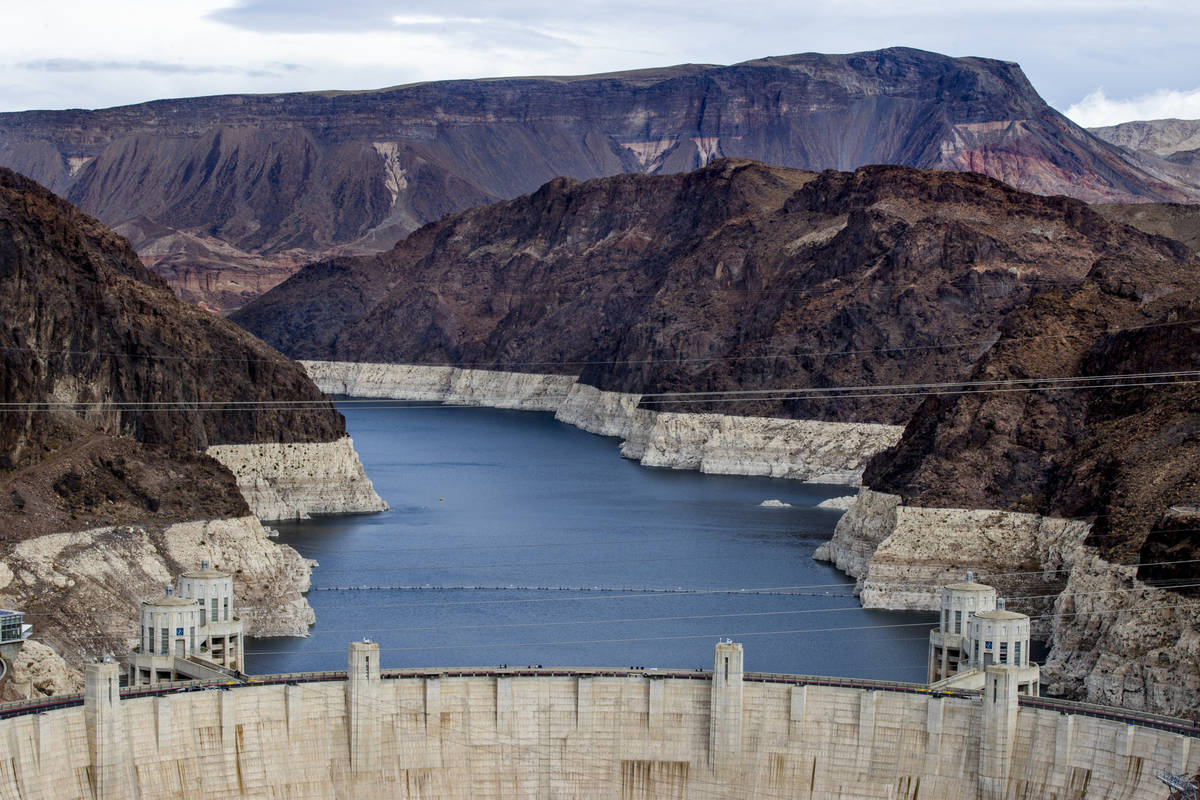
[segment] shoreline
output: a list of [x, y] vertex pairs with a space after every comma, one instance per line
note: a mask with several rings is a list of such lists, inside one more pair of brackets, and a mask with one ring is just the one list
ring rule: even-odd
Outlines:
[[705, 413], [662, 412], [638, 408], [642, 395], [604, 391], [580, 382], [573, 376], [392, 364], [345, 362], [300, 361], [314, 381], [325, 393], [354, 397], [433, 402], [504, 409], [554, 412], [556, 419], [588, 432], [620, 439], [620, 455], [647, 466], [697, 470], [704, 473], [786, 478], [814, 483], [859, 486], [865, 461], [898, 440], [903, 427], [868, 423], [841, 423]]

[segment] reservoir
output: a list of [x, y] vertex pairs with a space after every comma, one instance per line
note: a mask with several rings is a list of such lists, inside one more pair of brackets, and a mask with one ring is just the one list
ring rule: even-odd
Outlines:
[[[811, 560], [814, 549], [830, 536], [841, 512], [815, 507], [823, 500], [853, 493], [847, 487], [647, 468], [619, 457], [617, 441], [582, 432], [541, 413], [344, 400], [339, 405], [368, 475], [391, 509], [381, 514], [321, 518], [279, 525], [280, 540], [318, 563], [308, 597], [318, 619], [308, 638], [249, 639], [245, 652], [248, 672], [266, 673], [345, 669], [347, 642], [367, 637], [380, 643], [383, 667], [527, 665], [710, 668], [713, 644], [725, 636], [744, 643], [746, 670], [924, 681], [928, 636], [935, 614], [862, 610], [851, 593], [853, 582], [831, 566]], [[767, 499], [790, 505], [764, 508]]]

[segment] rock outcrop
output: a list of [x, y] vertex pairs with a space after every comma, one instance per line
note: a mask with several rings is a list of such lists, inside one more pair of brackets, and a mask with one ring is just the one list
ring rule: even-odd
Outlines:
[[1043, 685], [1049, 693], [1106, 704], [1191, 718], [1200, 704], [1200, 679], [1194, 667], [1200, 654], [1200, 600], [1137, 579], [1138, 567], [1111, 563], [1085, 543], [1093, 527], [1089, 522], [998, 510], [927, 508], [902, 505], [900, 497], [863, 488], [837, 526], [833, 539], [818, 548], [815, 558], [830, 561], [857, 580], [855, 589], [865, 607], [932, 610], [939, 608], [938, 589], [973, 569], [980, 580], [997, 587], [1010, 608], [1030, 615], [1033, 634], [1051, 645], [1043, 670]]
[[[302, 635], [314, 618], [301, 593], [307, 588], [309, 567], [294, 551], [270, 543], [230, 470], [203, 450], [256, 449], [273, 460], [254, 483], [270, 488], [270, 500], [253, 493], [254, 503], [266, 510], [286, 509], [288, 515], [381, 508], [344, 433], [344, 420], [299, 366], [227, 321], [181, 301], [139, 261], [125, 240], [28, 179], [0, 168], [0, 402], [0, 554], [0, 604], [24, 610], [36, 633], [74, 665], [103, 654], [124, 655], [136, 627], [138, 600], [158, 594], [174, 575], [207, 560], [233, 573], [249, 633]], [[315, 491], [319, 473], [340, 479]]]
[[16, 696], [4, 699], [32, 698], [42, 696], [53, 696], [81, 692], [84, 686], [83, 675], [81, 671], [72, 667], [50, 647], [34, 639], [28, 639], [23, 643], [20, 653], [13, 659], [11, 673], [6, 676], [5, 686]]
[[156, 597], [180, 572], [195, 568], [203, 558], [232, 575], [240, 613], [249, 635], [304, 635], [315, 618], [303, 594], [309, 587], [310, 565], [292, 549], [274, 544], [256, 517], [246, 517], [178, 523], [159, 531], [127, 526], [45, 534], [24, 540], [9, 549], [0, 578], [0, 605], [21, 607], [35, 624], [35, 632], [75, 666], [90, 657], [110, 654], [121, 657], [138, 638], [137, 627], [140, 600]]
[[694, 469], [707, 473], [788, 478], [817, 483], [859, 485], [866, 459], [896, 442], [902, 431], [901, 426], [693, 413], [656, 412], [639, 409], [633, 415], [629, 437], [621, 446], [622, 455], [648, 466]]
[[316, 514], [321, 515], [383, 511], [388, 507], [375, 492], [371, 481], [365, 474], [349, 436], [332, 443], [271, 443], [212, 446], [207, 453], [230, 470], [236, 478], [239, 490], [258, 519], [266, 521], [304, 519]]
[[1200, 702], [1200, 674], [1195, 667], [1200, 661], [1200, 602], [1195, 597], [1181, 598], [1179, 593], [1138, 580], [1136, 568], [1114, 564], [1085, 549], [1074, 556], [1068, 584], [1055, 603], [1049, 640], [1051, 650], [1043, 670], [1043, 684], [1051, 693], [1086, 698], [1092, 702], [1175, 715], [1196, 720]]
[[[554, 412], [559, 420], [594, 433], [622, 438], [621, 454], [649, 466], [698, 470], [709, 473], [782, 477], [825, 483], [858, 484], [866, 459], [897, 441], [902, 430], [897, 426], [663, 412], [639, 409], [639, 395], [599, 391], [568, 376], [371, 363], [307, 361], [302, 362], [317, 385], [332, 394], [524, 410]], [[247, 484], [238, 468], [232, 468], [240, 483]], [[212, 454], [225, 462], [223, 447]]]
[[830, 562], [857, 580], [855, 590], [865, 607], [932, 611], [940, 608], [940, 586], [959, 581], [968, 569], [1012, 600], [1011, 608], [1032, 615], [1034, 634], [1045, 639], [1050, 629], [1049, 612], [1057, 595], [1065, 586], [1074, 555], [1090, 531], [1088, 523], [1024, 513], [980, 509], [929, 508], [902, 504], [901, 497], [864, 488], [839, 520], [833, 538], [819, 547], [813, 557]]
[[1016, 64], [981, 58], [953, 58], [903, 47], [843, 55], [803, 54], [759, 59], [729, 66], [687, 65], [594, 76], [447, 81], [369, 91], [190, 98], [95, 111], [36, 111], [0, 114], [0, 164], [25, 173], [131, 237], [144, 257], [184, 295], [232, 310], [306, 260], [385, 250], [409, 232], [452, 212], [532, 191], [557, 176], [585, 179], [632, 172], [661, 174], [690, 171], [725, 156], [811, 170], [848, 170], [879, 163], [982, 172], [1026, 190], [1096, 201], [1190, 201], [1200, 196], [1200, 187], [1079, 128], [1042, 101]]

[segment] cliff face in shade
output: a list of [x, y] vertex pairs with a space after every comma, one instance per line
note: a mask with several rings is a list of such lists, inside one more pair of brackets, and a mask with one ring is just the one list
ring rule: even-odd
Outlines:
[[[122, 655], [136, 626], [137, 601], [158, 593], [173, 576], [206, 558], [232, 573], [250, 633], [302, 635], [313, 620], [305, 598], [309, 567], [294, 550], [273, 544], [221, 458], [248, 448], [304, 448], [314, 462], [336, 450], [343, 455], [342, 482], [322, 481], [321, 511], [374, 510], [382, 507], [344, 435], [344, 420], [298, 366], [233, 324], [176, 298], [162, 279], [142, 265], [126, 240], [27, 178], [0, 167], [0, 481], [0, 606], [23, 609], [39, 637], [51, 643], [75, 665], [108, 653]], [[310, 509], [294, 488], [312, 493], [298, 467], [289, 476], [277, 456], [268, 477], [276, 480], [279, 504], [298, 517]]]
[[810, 170], [847, 169], [879, 163], [982, 172], [1026, 190], [1096, 201], [1190, 201], [1200, 197], [1200, 184], [1137, 159], [1071, 123], [1043, 102], [1016, 64], [980, 58], [956, 58], [904, 48], [843, 55], [804, 54], [754, 60], [730, 66], [687, 65], [605, 75], [436, 82], [371, 91], [190, 98], [95, 111], [39, 111], [0, 114], [0, 163], [33, 177], [132, 237], [146, 262], [168, 275], [182, 295], [231, 310], [307, 259], [384, 250], [421, 225], [478, 204], [528, 193], [556, 176], [586, 179], [630, 172], [662, 174], [690, 171], [724, 156]]
[[[178, 300], [159, 277], [143, 267], [126, 241], [29, 180], [7, 170], [0, 170], [0, 339], [4, 362], [3, 402], [50, 403], [47, 407], [6, 409], [0, 432], [0, 458], [7, 469], [37, 463], [56, 438], [80, 429], [133, 437], [140, 443], [193, 450], [216, 444], [276, 441], [333, 441], [345, 433], [342, 419], [299, 367], [229, 322]], [[270, 403], [282, 398], [316, 406], [313, 410], [275, 410]], [[240, 410], [220, 404], [251, 404]]]
[[[1200, 555], [1200, 542], [1188, 510], [1200, 503], [1200, 393], [1191, 381], [1171, 386], [1145, 386], [1146, 380], [1118, 381], [1102, 376], [1189, 372], [1200, 369], [1200, 268], [1194, 256], [1176, 261], [1131, 263], [1121, 259], [1101, 260], [1078, 287], [1049, 291], [1009, 317], [999, 340], [974, 366], [972, 380], [1011, 380], [1033, 375], [1041, 377], [1097, 376], [1098, 389], [948, 395], [926, 398], [912, 417], [899, 444], [869, 463], [863, 484], [899, 495], [910, 505], [1004, 509], [1095, 520], [1085, 543], [1114, 564], [1187, 561]], [[1192, 563], [1141, 567], [1136, 576], [1146, 581], [1194, 576]]]
[[298, 442], [334, 443], [345, 435], [343, 419], [299, 367], [235, 325], [176, 298], [161, 279], [142, 265], [124, 239], [25, 177], [0, 168], [0, 372], [0, 402], [12, 405], [0, 410], [0, 508], [6, 540], [16, 540], [51, 532], [132, 522], [154, 526], [184, 521], [246, 515], [247, 507], [230, 472], [202, 452], [211, 446]]
[[[1052, 285], [1081, 283], [1099, 260], [1120, 256], [1135, 263], [1182, 259], [1183, 246], [1107, 222], [1077, 201], [1026, 194], [979, 175], [882, 167], [819, 175], [726, 159], [684, 176], [623, 176], [580, 183], [558, 178], [523, 198], [472, 210], [425, 227], [384, 255], [316, 263], [234, 315], [233, 319], [291, 356], [316, 360], [452, 365], [580, 376], [581, 382], [608, 391], [644, 394], [845, 386], [940, 381], [963, 375], [998, 336], [1003, 319]], [[784, 399], [770, 392], [729, 403], [670, 396], [642, 399], [656, 411], [718, 411], [729, 414], [904, 424], [920, 401], [906, 392], [875, 397]]]

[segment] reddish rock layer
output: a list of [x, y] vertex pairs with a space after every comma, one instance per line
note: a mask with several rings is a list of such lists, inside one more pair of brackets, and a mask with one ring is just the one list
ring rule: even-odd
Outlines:
[[[849, 169], [880, 163], [980, 171], [1026, 190], [1096, 201], [1189, 201], [1200, 197], [1200, 184], [1140, 160], [1086, 132], [1046, 105], [1014, 63], [896, 48], [845, 55], [802, 54], [756, 60], [730, 66], [692, 65], [594, 76], [439, 82], [372, 91], [193, 98], [96, 111], [0, 113], [0, 163], [30, 175], [110, 224], [160, 230], [138, 247], [190, 294], [229, 310], [257, 291], [251, 279], [230, 285], [229, 269], [258, 268], [264, 256], [275, 270], [311, 257], [384, 250], [405, 234], [450, 212], [532, 191], [557, 175], [585, 179], [627, 172], [663, 174], [690, 171], [722, 156], [812, 170]], [[197, 280], [196, 273], [216, 270], [221, 277]]]

